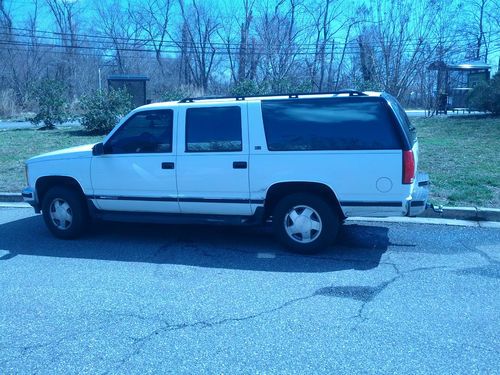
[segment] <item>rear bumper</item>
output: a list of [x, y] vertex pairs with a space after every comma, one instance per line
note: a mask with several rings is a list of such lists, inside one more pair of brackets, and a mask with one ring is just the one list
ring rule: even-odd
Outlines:
[[407, 200], [407, 211], [406, 216], [416, 216], [423, 213], [427, 206], [428, 196], [429, 198], [430, 185], [429, 176], [424, 173], [419, 173], [416, 178], [416, 181], [410, 199]]
[[36, 213], [40, 213], [41, 208], [40, 207], [37, 197], [37, 195], [34, 189], [30, 187], [27, 187], [22, 190], [22, 195], [24, 202], [28, 203], [29, 204], [34, 208]]

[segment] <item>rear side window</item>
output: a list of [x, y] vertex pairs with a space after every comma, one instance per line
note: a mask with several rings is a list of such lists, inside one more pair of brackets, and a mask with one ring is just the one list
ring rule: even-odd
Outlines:
[[223, 107], [191, 108], [186, 111], [186, 152], [221, 152], [242, 151], [241, 110], [239, 106]]
[[388, 107], [378, 98], [324, 98], [318, 99], [275, 100], [262, 101], [262, 111], [268, 149], [274, 151], [323, 150], [362, 150], [401, 149], [401, 144], [399, 136], [395, 128], [393, 120], [390, 116]]

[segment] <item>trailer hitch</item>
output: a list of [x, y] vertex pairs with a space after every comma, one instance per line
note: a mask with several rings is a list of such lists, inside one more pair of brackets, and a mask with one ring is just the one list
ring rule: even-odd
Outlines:
[[430, 208], [436, 213], [442, 214], [443, 212], [443, 207], [442, 205], [436, 206], [433, 204], [426, 203], [426, 209]]

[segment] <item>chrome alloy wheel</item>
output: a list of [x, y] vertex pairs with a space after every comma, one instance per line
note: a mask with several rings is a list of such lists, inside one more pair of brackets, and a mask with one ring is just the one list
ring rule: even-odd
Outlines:
[[318, 238], [322, 230], [322, 222], [320, 217], [316, 210], [308, 206], [303, 205], [299, 205], [294, 207], [285, 215], [284, 224], [286, 232], [290, 238], [299, 243], [303, 244], [312, 242]]
[[50, 207], [50, 217], [55, 227], [60, 230], [67, 230], [71, 226], [73, 219], [73, 215], [72, 210], [69, 204], [65, 200], [57, 198], [51, 202]]

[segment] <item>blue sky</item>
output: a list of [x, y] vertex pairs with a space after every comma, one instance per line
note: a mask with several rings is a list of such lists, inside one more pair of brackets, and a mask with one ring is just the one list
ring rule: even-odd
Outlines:
[[[27, 14], [34, 10], [33, 1], [29, 0], [4, 0], [6, 7], [10, 10], [13, 17], [15, 27], [24, 27], [24, 22]], [[500, 53], [500, 31], [497, 24], [490, 31], [494, 42], [490, 47], [491, 52], [488, 61], [491, 66], [494, 73], [498, 68]], [[42, 5], [40, 8], [38, 28], [40, 30], [54, 31], [54, 23], [51, 18], [47, 9], [44, 5], [45, 0], [38, 0], [38, 3]], [[83, 20], [87, 20], [91, 18], [97, 7], [98, 2], [95, 0], [74, 0], [80, 10], [80, 16]], [[214, 4], [218, 7], [224, 7], [231, 3], [234, 8], [236, 1], [224, 0], [202, 0], [199, 2], [212, 5]], [[351, 1], [345, 1], [345, 8], [353, 9], [364, 1], [362, 0], [355, 0]], [[257, 7], [262, 6], [270, 0], [256, 0]], [[79, 32], [87, 33], [94, 28], [88, 27], [88, 23], [83, 25], [84, 31]], [[125, 8], [128, 0], [117, 0]], [[139, 0], [134, 3], [142, 3]], [[498, 11], [500, 15], [500, 8]], [[187, 2], [190, 0], [184, 0]]]

